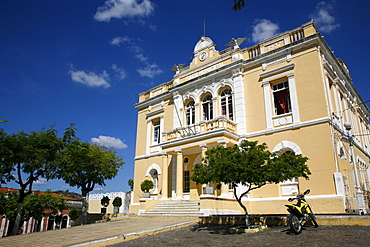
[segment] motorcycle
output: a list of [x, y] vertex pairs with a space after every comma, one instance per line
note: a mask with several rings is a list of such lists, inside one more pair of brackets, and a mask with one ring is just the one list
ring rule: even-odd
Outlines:
[[295, 200], [297, 200], [297, 204], [288, 204], [284, 206], [286, 206], [289, 213], [290, 213], [289, 218], [289, 224], [291, 231], [295, 233], [296, 234], [300, 234], [302, 231], [302, 222], [306, 221], [311, 221], [314, 226], [318, 228], [318, 224], [317, 224], [315, 215], [314, 215], [310, 206], [307, 202], [305, 198], [305, 195], [309, 194], [311, 190], [307, 189], [303, 194], [301, 194], [294, 198], [289, 198], [288, 201], [291, 202]]

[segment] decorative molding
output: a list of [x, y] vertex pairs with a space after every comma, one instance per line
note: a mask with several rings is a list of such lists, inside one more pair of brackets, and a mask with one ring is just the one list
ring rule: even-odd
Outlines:
[[260, 74], [260, 77], [263, 79], [267, 78], [280, 73], [294, 69], [295, 65], [294, 63], [287, 65], [276, 69], [271, 71]]
[[152, 176], [150, 175], [150, 171], [154, 169], [155, 170], [157, 171], [158, 175], [161, 175], [161, 171], [160, 167], [156, 164], [152, 164], [151, 167], [150, 165], [146, 171], [146, 176], [148, 177]]
[[147, 113], [146, 116], [147, 118], [158, 114], [161, 113], [165, 112], [164, 111], [164, 108], [157, 110], [153, 112]]

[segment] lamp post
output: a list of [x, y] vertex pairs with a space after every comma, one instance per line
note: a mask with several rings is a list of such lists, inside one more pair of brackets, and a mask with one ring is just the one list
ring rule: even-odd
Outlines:
[[347, 136], [349, 141], [350, 149], [351, 162], [353, 166], [354, 171], [355, 185], [356, 193], [356, 197], [358, 204], [359, 209], [359, 214], [363, 215], [364, 214], [366, 213], [365, 203], [364, 200], [363, 193], [360, 187], [360, 184], [357, 171], [357, 167], [354, 155], [353, 144], [353, 137], [351, 134], [351, 123], [349, 122], [345, 122], [344, 125], [347, 131]]

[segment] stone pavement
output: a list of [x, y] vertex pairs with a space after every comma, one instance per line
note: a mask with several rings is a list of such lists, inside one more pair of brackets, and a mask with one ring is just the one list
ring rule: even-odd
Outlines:
[[29, 234], [25, 234], [0, 238], [0, 246], [24, 247], [29, 246], [35, 247], [40, 246], [105, 246], [108, 244], [112, 244], [127, 240], [177, 228], [186, 226], [197, 222], [197, 218], [150, 218], [128, 217], [123, 217], [123, 218], [102, 223], [98, 223], [50, 231], [40, 232]]
[[141, 247], [145, 246], [156, 247], [203, 247], [207, 246], [218, 247], [225, 246], [230, 247], [234, 246], [253, 247], [342, 247], [350, 247], [357, 246], [366, 247], [370, 246], [370, 226], [319, 226], [318, 228], [310, 227], [304, 227], [302, 233], [298, 235], [291, 233], [288, 226], [278, 226], [276, 227], [270, 226], [260, 231], [253, 233], [230, 233], [227, 225], [197, 224], [141, 238], [112, 245], [109, 247], [123, 247], [127, 246], [134, 247]]
[[106, 222], [73, 227], [69, 228], [0, 238], [0, 246], [75, 246], [106, 246], [110, 245], [119, 246], [240, 246], [335, 246], [370, 246], [370, 216], [316, 216], [320, 228], [305, 227], [301, 235], [291, 234], [288, 226], [269, 227], [256, 233], [229, 233], [229, 225], [204, 224], [198, 223], [200, 218], [153, 218], [131, 217], [122, 217]]

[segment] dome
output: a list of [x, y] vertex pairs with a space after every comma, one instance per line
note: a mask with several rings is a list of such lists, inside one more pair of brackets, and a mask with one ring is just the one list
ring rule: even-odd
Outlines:
[[212, 47], [214, 45], [213, 41], [209, 38], [204, 36], [202, 36], [200, 40], [197, 43], [194, 49], [194, 53], [196, 54], [197, 53], [201, 50], [205, 49], [206, 48]]

